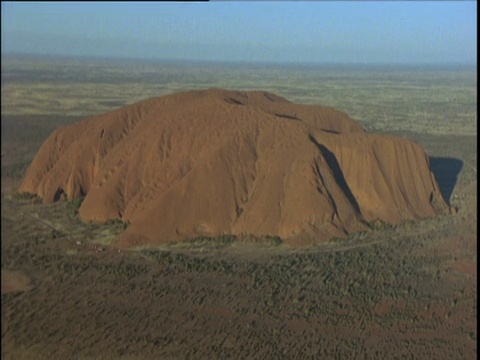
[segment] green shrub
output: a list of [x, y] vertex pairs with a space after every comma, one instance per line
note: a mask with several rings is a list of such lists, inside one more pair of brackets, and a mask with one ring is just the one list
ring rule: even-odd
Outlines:
[[383, 231], [387, 230], [391, 230], [395, 228], [396, 227], [378, 219], [377, 220], [370, 222], [369, 223], [370, 228], [374, 230], [379, 230]]
[[37, 196], [33, 194], [29, 193], [20, 193], [16, 192], [13, 194], [13, 198], [17, 200], [32, 200], [36, 198]]
[[110, 219], [105, 222], [105, 225], [110, 227], [116, 230], [126, 230], [130, 224], [130, 222], [121, 220], [122, 219]]
[[273, 236], [267, 235], [266, 237], [265, 235], [265, 240], [268, 245], [277, 246], [283, 244], [283, 240], [278, 236]]
[[236, 235], [228, 234], [230, 235], [223, 235], [215, 237], [213, 237], [201, 236], [189, 239], [185, 241], [186, 243], [198, 245], [212, 245], [223, 246], [230, 245], [236, 241], [237, 239]]

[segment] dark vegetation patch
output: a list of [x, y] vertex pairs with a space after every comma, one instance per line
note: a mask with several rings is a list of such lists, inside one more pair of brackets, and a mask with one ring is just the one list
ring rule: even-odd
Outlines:
[[117, 101], [113, 100], [111, 101], [100, 101], [99, 104], [102, 105], [114, 108], [119, 108], [127, 105], [124, 101], [120, 100]]

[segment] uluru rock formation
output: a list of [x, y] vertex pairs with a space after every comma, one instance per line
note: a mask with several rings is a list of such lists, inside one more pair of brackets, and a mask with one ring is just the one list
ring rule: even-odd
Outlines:
[[322, 241], [354, 231], [367, 229], [369, 222], [379, 220], [394, 224], [410, 219], [435, 216], [438, 211], [449, 211], [429, 166], [428, 157], [419, 145], [405, 138], [367, 134], [361, 126], [344, 113], [328, 107], [295, 104], [271, 93], [259, 91], [240, 92], [217, 89], [209, 89], [174, 94], [150, 99], [57, 129], [44, 143], [28, 169], [18, 192], [36, 194], [48, 203], [65, 197], [70, 200], [85, 196], [78, 213], [83, 220], [104, 222], [109, 219], [120, 219], [131, 224], [116, 242], [123, 246], [178, 241], [199, 236], [240, 235], [245, 234], [279, 236], [291, 244], [308, 241]]

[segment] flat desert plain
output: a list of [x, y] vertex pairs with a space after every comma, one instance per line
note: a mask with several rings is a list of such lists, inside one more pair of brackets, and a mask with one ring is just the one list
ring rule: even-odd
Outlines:
[[[2, 184], [1, 193], [2, 357], [6, 359], [175, 359], [250, 358], [254, 359], [359, 358], [377, 359], [400, 358], [475, 359], [477, 351], [477, 173], [477, 96], [476, 69], [465, 67], [368, 67], [201, 63], [21, 57], [3, 57], [2, 62], [1, 148]], [[295, 102], [332, 106], [349, 114], [370, 132], [400, 135], [414, 140], [425, 148], [443, 195], [455, 213], [391, 226], [377, 222], [371, 232], [353, 233], [349, 237], [300, 248], [289, 247], [279, 238], [197, 238], [181, 243], [119, 250], [111, 244], [127, 225], [115, 220], [105, 224], [83, 223], [78, 218], [79, 201], [42, 204], [36, 199], [16, 194], [16, 190], [33, 157], [49, 134], [60, 126], [148, 98], [186, 90], [214, 87], [236, 90], [265, 90]]]

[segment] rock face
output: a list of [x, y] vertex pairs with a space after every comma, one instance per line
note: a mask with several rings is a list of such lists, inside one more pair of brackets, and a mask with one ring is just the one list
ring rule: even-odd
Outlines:
[[259, 91], [243, 92], [210, 89], [179, 93], [147, 100], [58, 129], [46, 140], [27, 171], [18, 192], [36, 194], [47, 202], [86, 196], [78, 213], [83, 220], [103, 222], [109, 219], [128, 221], [130, 225], [117, 241], [122, 246], [178, 241], [198, 236], [215, 236], [229, 234], [275, 235], [292, 244], [323, 241], [355, 231], [368, 229], [368, 222], [379, 220], [394, 224], [410, 219], [435, 216], [438, 211], [449, 211], [432, 172], [426, 155], [419, 145], [404, 138], [367, 134], [360, 125], [340, 111], [326, 107], [294, 104], [274, 94]]

